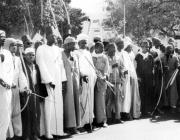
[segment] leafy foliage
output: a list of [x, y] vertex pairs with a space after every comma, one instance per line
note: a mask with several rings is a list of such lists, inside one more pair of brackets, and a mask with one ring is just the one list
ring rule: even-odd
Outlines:
[[[66, 15], [62, 0], [51, 0], [51, 4], [49, 0], [1, 0], [0, 3], [0, 28], [3, 29], [10, 35], [14, 33], [19, 36], [21, 36], [25, 33], [27, 33], [27, 26], [32, 36], [32, 34], [35, 32], [44, 28], [45, 26], [54, 25], [56, 21], [59, 26], [60, 30], [63, 35], [67, 35], [67, 30], [69, 29], [69, 25], [67, 23]], [[76, 35], [80, 33], [82, 29], [81, 24], [86, 18], [85, 14], [83, 13], [82, 13], [81, 9], [75, 9], [70, 7], [69, 5], [71, 1], [72, 0], [64, 0], [70, 14], [72, 33], [72, 35]], [[55, 17], [55, 21], [53, 17], [53, 15]]]
[[[69, 9], [69, 13], [71, 24], [71, 28], [70, 26], [72, 34], [70, 35], [75, 36], [76, 36], [81, 33], [82, 27], [83, 20], [84, 21], [88, 19], [88, 17], [84, 14], [86, 13], [83, 13], [81, 9], [71, 8]], [[59, 28], [62, 34], [63, 38], [66, 38], [68, 36], [68, 32], [67, 32], [69, 28], [67, 24], [68, 24], [67, 21], [66, 19], [65, 21], [61, 22], [60, 21]]]
[[[131, 33], [134, 37], [139, 39], [145, 36], [149, 36], [150, 32], [151, 28], [152, 29], [156, 30], [157, 29], [164, 33], [166, 35], [170, 36], [174, 36], [174, 28], [178, 23], [179, 25], [180, 5], [180, 1], [176, 0], [127, 0], [125, 1], [126, 7], [126, 32], [127, 34]], [[108, 19], [110, 20], [106, 23], [109, 26], [114, 26], [120, 34], [123, 30], [123, 16], [124, 12], [123, 1], [121, 0], [117, 0], [114, 2], [109, 2], [107, 10], [111, 13], [112, 19]]]

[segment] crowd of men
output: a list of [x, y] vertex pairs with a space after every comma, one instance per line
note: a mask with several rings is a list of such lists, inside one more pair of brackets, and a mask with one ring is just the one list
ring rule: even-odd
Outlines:
[[88, 36], [83, 34], [78, 35], [76, 39], [70, 36], [65, 39], [63, 43], [53, 32], [52, 28], [47, 28], [46, 33], [46, 43], [41, 40], [34, 43], [27, 36], [23, 36], [21, 40], [6, 37], [5, 31], [0, 30], [0, 122], [0, 140], [10, 139], [37, 140], [41, 138], [48, 139], [58, 138], [66, 133], [72, 135], [85, 131], [92, 132], [95, 127], [107, 127], [107, 124], [114, 124], [121, 123], [128, 120], [137, 119], [141, 117], [148, 117], [152, 113], [163, 113], [162, 108], [165, 107], [169, 109], [173, 112], [177, 110], [179, 102], [180, 86], [179, 62], [180, 58], [180, 51], [171, 40], [166, 47], [158, 39], [154, 38], [143, 39], [140, 44], [140, 50], [134, 55], [132, 43], [127, 44], [121, 37], [117, 37], [114, 42], [104, 42], [99, 38], [94, 38], [94, 45], [89, 49], [87, 44], [88, 40]]

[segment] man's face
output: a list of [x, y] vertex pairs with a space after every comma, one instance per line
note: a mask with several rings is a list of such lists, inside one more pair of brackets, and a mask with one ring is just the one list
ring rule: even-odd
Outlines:
[[132, 46], [130, 44], [126, 49], [126, 50], [129, 54], [132, 50]]
[[36, 42], [34, 46], [35, 46], [35, 50], [37, 50], [37, 48], [42, 45], [44, 44], [40, 41], [39, 41], [37, 42]]
[[27, 41], [25, 42], [24, 43], [24, 47], [25, 49], [31, 47], [32, 46], [32, 42]]
[[101, 45], [96, 45], [95, 48], [95, 53], [98, 54], [102, 53], [103, 51], [103, 46]]
[[111, 57], [115, 56], [116, 49], [115, 51], [115, 46], [111, 46], [108, 50], [108, 55]]
[[5, 41], [5, 36], [0, 36], [0, 46], [3, 46]]
[[75, 42], [72, 42], [65, 45], [68, 45], [64, 48], [68, 50], [69, 50], [69, 52], [76, 50], [75, 49], [75, 44], [76, 46]]
[[56, 36], [52, 34], [50, 34], [46, 36], [47, 40], [47, 44], [51, 46], [52, 45], [56, 43]]
[[166, 54], [171, 55], [172, 54], [174, 50], [172, 46], [168, 46], [166, 49]]
[[116, 43], [117, 47], [117, 50], [120, 52], [124, 47], [124, 43], [121, 41]]
[[148, 48], [149, 48], [148, 46], [148, 42], [142, 42], [141, 46], [142, 50], [143, 54], [144, 53], [148, 52]]
[[15, 43], [11, 43], [9, 47], [10, 52], [12, 53], [16, 53], [17, 51], [17, 44]]
[[25, 58], [27, 62], [32, 63], [34, 63], [35, 59], [35, 54], [31, 52], [26, 54], [25, 53]]
[[78, 44], [81, 50], [82, 49], [86, 49], [87, 47], [87, 41], [86, 40], [82, 40], [78, 42]]

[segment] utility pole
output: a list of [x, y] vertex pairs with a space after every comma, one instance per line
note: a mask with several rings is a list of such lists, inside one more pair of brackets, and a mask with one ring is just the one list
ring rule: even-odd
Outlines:
[[124, 23], [123, 36], [125, 39], [126, 33], [126, 5], [125, 1], [127, 0], [123, 0], [123, 4], [124, 14], [124, 18], [123, 19]]
[[68, 10], [64, 1], [62, 0], [61, 1], [64, 7], [67, 19], [68, 25], [69, 26], [68, 29], [68, 35], [71, 35], [71, 29], [70, 16]]

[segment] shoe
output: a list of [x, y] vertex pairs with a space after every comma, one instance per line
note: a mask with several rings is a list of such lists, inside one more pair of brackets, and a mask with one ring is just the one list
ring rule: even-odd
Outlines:
[[56, 136], [53, 138], [64, 139], [71, 138], [73, 136], [71, 134], [65, 133], [64, 134], [60, 136]]
[[157, 108], [157, 113], [161, 115], [165, 114], [164, 113], [162, 110], [158, 109]]
[[31, 140], [39, 140], [41, 139], [37, 137], [39, 136], [33, 136], [32, 135]]
[[73, 135], [81, 133], [75, 128], [69, 128], [67, 131], [68, 134]]
[[108, 126], [107, 122], [106, 124], [105, 122], [103, 125], [103, 128], [107, 128]]
[[49, 135], [50, 136], [45, 136], [41, 137], [44, 139], [42, 140], [53, 140], [53, 136]]
[[119, 119], [115, 119], [114, 123], [117, 124], [124, 123]]
[[84, 128], [78, 128], [78, 130], [81, 134], [82, 133], [86, 132], [86, 129]]
[[84, 127], [84, 128], [88, 133], [92, 133], [93, 129], [91, 125], [92, 124], [86, 124]]
[[19, 136], [14, 136], [13, 140], [21, 140], [23, 139]]
[[172, 107], [171, 106], [170, 113], [174, 114], [175, 112], [176, 114], [176, 108]]

